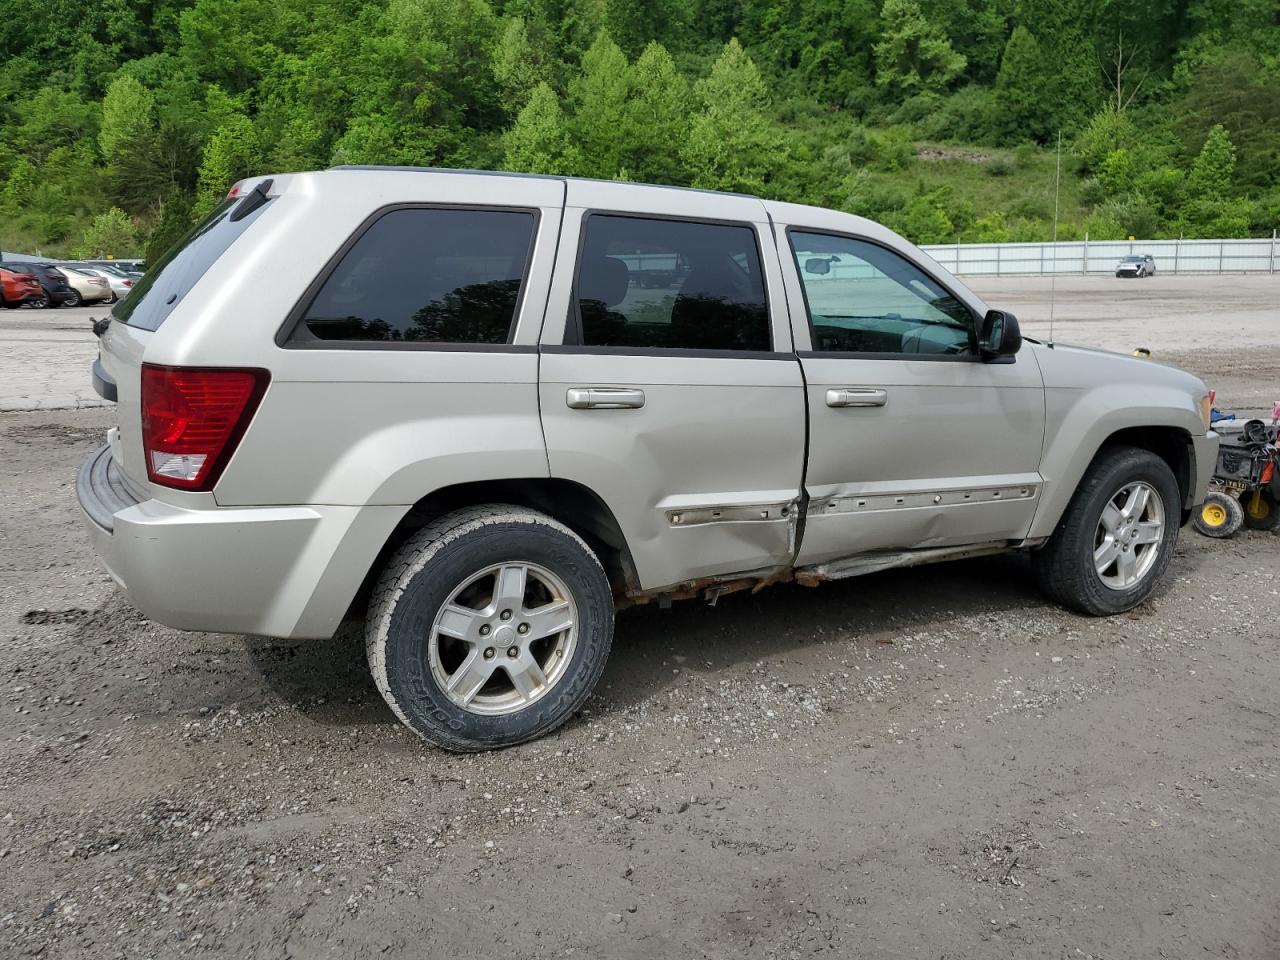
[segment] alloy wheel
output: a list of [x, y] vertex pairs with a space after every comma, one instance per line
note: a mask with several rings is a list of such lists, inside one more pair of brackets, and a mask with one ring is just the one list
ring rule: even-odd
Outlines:
[[428, 638], [430, 667], [440, 689], [458, 706], [474, 714], [503, 715], [522, 710], [548, 693], [563, 676], [576, 646], [578, 617], [575, 601], [564, 582], [546, 567], [528, 562], [510, 562], [488, 566], [457, 585], [436, 615]]
[[1100, 516], [1094, 539], [1094, 568], [1101, 581], [1113, 590], [1126, 590], [1136, 585], [1147, 575], [1155, 564], [1163, 543], [1165, 524], [1164, 503], [1155, 488], [1144, 481], [1135, 481], [1124, 486], [1109, 499]]

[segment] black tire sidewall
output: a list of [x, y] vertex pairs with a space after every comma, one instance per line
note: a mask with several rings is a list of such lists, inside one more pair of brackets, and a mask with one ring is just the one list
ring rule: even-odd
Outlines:
[[[613, 607], [609, 584], [597, 562], [574, 538], [547, 524], [510, 521], [484, 525], [444, 545], [405, 585], [388, 618], [385, 646], [387, 686], [408, 725], [429, 739], [455, 750], [476, 750], [515, 744], [541, 735], [565, 721], [588, 696], [603, 669], [612, 639]], [[551, 570], [564, 581], [577, 606], [579, 635], [569, 664], [555, 688], [524, 710], [509, 715], [489, 716], [470, 713], [452, 702], [438, 684], [430, 667], [428, 639], [436, 613], [460, 583], [492, 563], [530, 561]]]
[[1280, 529], [1280, 506], [1272, 496], [1269, 490], [1263, 489], [1260, 493], [1264, 503], [1269, 506], [1268, 516], [1259, 519], [1251, 516], [1248, 509], [1248, 501], [1253, 497], [1253, 490], [1249, 491], [1242, 495], [1239, 502], [1243, 515], [1243, 523], [1248, 529], [1266, 532]]
[[[1230, 495], [1220, 492], [1210, 492], [1203, 503], [1196, 508], [1194, 519], [1194, 526], [1202, 535], [1216, 539], [1226, 539], [1236, 533], [1243, 524], [1244, 512], [1240, 502]], [[1226, 512], [1226, 519], [1220, 527], [1211, 527], [1203, 521], [1203, 509], [1211, 503], [1217, 503]]]
[[[1162, 577], [1172, 558], [1178, 535], [1181, 510], [1179, 489], [1172, 472], [1165, 463], [1153, 454], [1142, 451], [1133, 451], [1102, 466], [1096, 487], [1080, 506], [1083, 542], [1077, 558], [1082, 568], [1081, 584], [1092, 607], [1106, 613], [1118, 613], [1136, 606], [1149, 596]], [[1164, 511], [1164, 532], [1159, 554], [1154, 565], [1138, 583], [1125, 590], [1115, 590], [1105, 585], [1094, 568], [1093, 553], [1093, 538], [1105, 506], [1124, 486], [1141, 480], [1152, 486], [1161, 498]]]

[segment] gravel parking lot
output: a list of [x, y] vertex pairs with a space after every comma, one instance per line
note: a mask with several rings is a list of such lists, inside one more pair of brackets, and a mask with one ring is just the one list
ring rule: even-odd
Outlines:
[[[111, 409], [35, 409], [89, 401], [87, 309], [0, 315], [0, 492], [0, 957], [810, 957], [1270, 957], [1280, 936], [1280, 760], [1279, 741], [1280, 535], [1246, 532], [1215, 542], [1184, 529], [1164, 590], [1130, 615], [1099, 621], [1067, 614], [1038, 597], [1023, 558], [997, 557], [884, 573], [809, 589], [797, 586], [620, 614], [612, 662], [583, 715], [546, 740], [498, 753], [460, 758], [432, 750], [395, 723], [368, 676], [357, 631], [306, 643], [174, 632], [141, 619], [115, 591], [81, 535], [73, 474], [111, 421]], [[1219, 405], [1258, 413], [1280, 397], [1280, 278], [1160, 277], [1149, 281], [1081, 280], [1057, 287], [1057, 338], [1126, 349], [1139, 344], [1202, 375], [1220, 391]], [[1036, 334], [1048, 280], [975, 281], [992, 304], [1010, 307]]]

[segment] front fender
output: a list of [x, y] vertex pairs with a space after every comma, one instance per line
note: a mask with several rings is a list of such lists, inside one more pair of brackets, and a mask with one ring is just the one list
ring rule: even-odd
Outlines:
[[[1192, 438], [1206, 434], [1201, 413], [1191, 394], [1181, 385], [1123, 383], [1080, 388], [1055, 387], [1046, 389], [1046, 431], [1041, 463], [1043, 493], [1028, 536], [1032, 539], [1046, 537], [1052, 534], [1091, 462], [1110, 437], [1121, 431], [1136, 428], [1161, 428], [1176, 431], [1191, 445]], [[1193, 461], [1190, 474], [1193, 485], [1199, 486], [1199, 468]]]

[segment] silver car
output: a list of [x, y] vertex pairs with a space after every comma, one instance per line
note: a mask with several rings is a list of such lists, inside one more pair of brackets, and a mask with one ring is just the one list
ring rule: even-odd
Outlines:
[[117, 402], [117, 423], [76, 484], [93, 542], [115, 579], [144, 614], [177, 628], [301, 638], [329, 636], [345, 617], [363, 618], [371, 673], [396, 716], [425, 738], [453, 750], [513, 745], [556, 728], [582, 705], [606, 664], [617, 606], [828, 580], [981, 553], [1026, 552], [1044, 591], [1072, 609], [1097, 616], [1128, 610], [1149, 596], [1169, 564], [1180, 527], [1203, 496], [1217, 456], [1204, 383], [1183, 371], [1132, 358], [1023, 339], [1013, 315], [991, 308], [919, 249], [879, 224], [840, 212], [711, 192], [551, 177], [383, 168], [342, 168], [244, 181], [184, 245], [155, 264], [111, 314], [92, 375], [99, 394]]
[[129, 295], [137, 279], [119, 270], [107, 267], [78, 264], [74, 268], [83, 273], [105, 280], [109, 287], [112, 302], [123, 299]]
[[64, 305], [69, 306], [113, 300], [114, 294], [105, 278], [88, 272], [76, 265], [60, 263], [58, 267], [65, 275], [75, 297], [67, 300]]
[[1155, 261], [1151, 255], [1129, 255], [1122, 258], [1117, 265], [1115, 273], [1116, 277], [1144, 278], [1154, 276], [1156, 269]]

